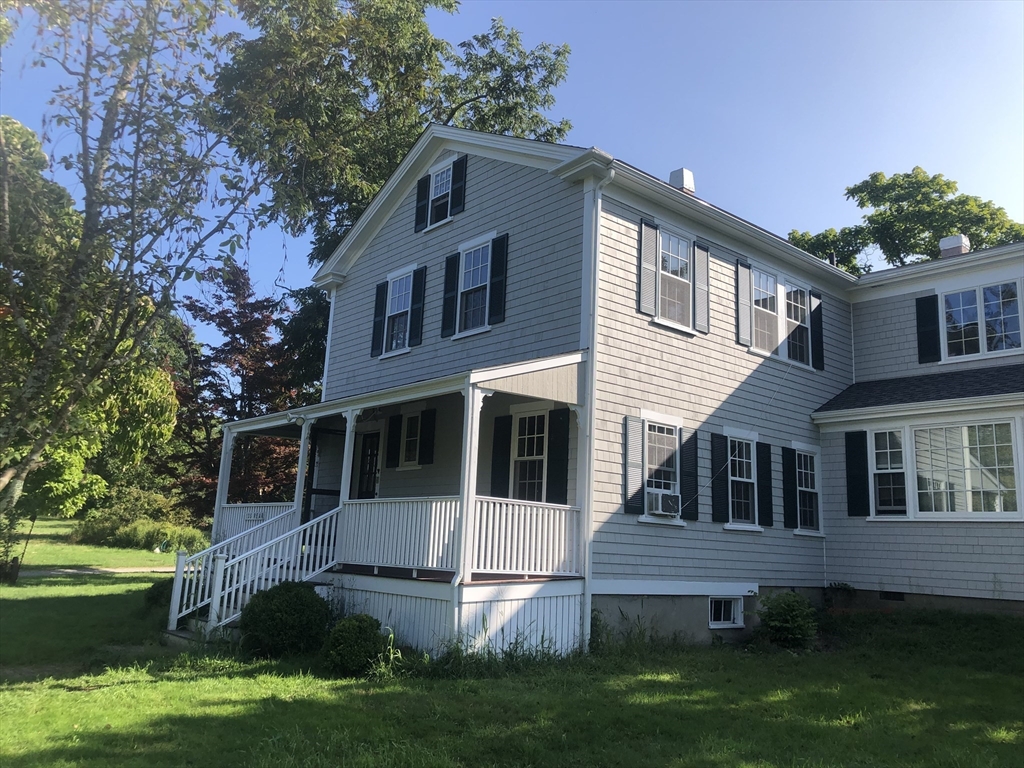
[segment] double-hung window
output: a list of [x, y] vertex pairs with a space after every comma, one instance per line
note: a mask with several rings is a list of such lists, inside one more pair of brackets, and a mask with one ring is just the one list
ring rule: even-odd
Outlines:
[[819, 508], [819, 500], [816, 479], [816, 456], [812, 453], [796, 451], [798, 526], [799, 530], [820, 531]]
[[777, 281], [775, 276], [758, 269], [752, 269], [753, 336], [753, 348], [771, 354], [777, 354], [779, 343], [778, 327], [779, 323], [777, 304], [778, 299]]
[[420, 436], [421, 430], [421, 413], [407, 414], [403, 420], [400, 467], [404, 468], [419, 467]]
[[809, 292], [804, 288], [787, 285], [786, 290], [786, 350], [788, 359], [807, 365], [811, 364], [810, 333], [810, 299]]
[[427, 175], [418, 180], [417, 187], [415, 218], [415, 231], [418, 232], [442, 223], [464, 210], [465, 204], [465, 190], [467, 157], [463, 156], [451, 160], [443, 161], [434, 166]]
[[678, 517], [680, 510], [678, 451], [679, 445], [679, 435], [676, 427], [647, 421], [646, 428], [645, 463], [646, 485], [646, 514], [655, 516]]
[[459, 295], [459, 314], [458, 329], [460, 333], [486, 326], [487, 322], [488, 292], [491, 252], [490, 241], [462, 252], [462, 258]]
[[1020, 281], [1010, 281], [996, 284], [943, 294], [945, 349], [947, 358], [993, 354], [1022, 349], [1020, 313]]
[[395, 352], [408, 348], [408, 336], [412, 293], [413, 273], [413, 267], [404, 273], [389, 279], [384, 353]]
[[729, 438], [729, 481], [730, 503], [730, 522], [745, 525], [756, 525], [755, 492], [753, 445], [751, 441], [734, 438]]
[[477, 333], [505, 321], [505, 291], [508, 248], [508, 234], [495, 236], [496, 232], [462, 243], [459, 251], [446, 258], [445, 264], [444, 293], [441, 336], [446, 337]]
[[875, 432], [872, 451], [873, 465], [873, 482], [874, 506], [876, 515], [905, 515], [907, 511], [906, 488], [903, 448], [903, 437], [901, 429]]
[[513, 437], [512, 497], [521, 500], [543, 502], [545, 498], [547, 427], [547, 411], [517, 414], [516, 427]]
[[659, 241], [660, 261], [658, 285], [658, 318], [686, 328], [692, 327], [692, 298], [690, 241], [661, 229]]

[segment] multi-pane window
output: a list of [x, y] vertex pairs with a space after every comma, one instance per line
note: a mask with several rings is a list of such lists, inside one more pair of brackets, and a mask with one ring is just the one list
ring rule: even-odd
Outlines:
[[486, 326], [489, 273], [490, 269], [490, 242], [462, 253], [459, 307], [459, 322], [458, 331], [462, 332]]
[[787, 338], [787, 356], [791, 360], [809, 365], [811, 361], [810, 354], [810, 325], [809, 294], [806, 289], [788, 286], [786, 292]]
[[419, 462], [420, 426], [420, 414], [412, 414], [405, 417], [403, 424], [401, 466], [417, 466]]
[[714, 598], [709, 598], [709, 628], [743, 627], [743, 618], [742, 614], [743, 598]]
[[876, 515], [905, 515], [907, 511], [906, 489], [902, 440], [902, 431], [878, 431], [874, 435], [874, 498]]
[[773, 354], [777, 352], [779, 341], [777, 298], [777, 279], [772, 275], [753, 268], [752, 273], [753, 337], [753, 344], [754, 348]]
[[432, 174], [431, 183], [430, 208], [430, 224], [432, 225], [448, 218], [449, 214], [449, 205], [452, 177], [452, 168], [450, 165]]
[[678, 444], [678, 433], [675, 427], [652, 423], [647, 423], [646, 440], [646, 514], [677, 516], [680, 510], [679, 495], [679, 482], [677, 458]]
[[689, 242], [672, 234], [662, 231], [660, 239], [659, 318], [688, 327], [691, 325], [691, 287]]
[[729, 443], [730, 456], [729, 465], [730, 489], [730, 518], [733, 523], [754, 524], [756, 520], [755, 513], [755, 491], [752, 442], [744, 440], [730, 438]]
[[1019, 511], [1017, 498], [1012, 439], [1012, 428], [1010, 422], [914, 429], [914, 445], [917, 482], [918, 511], [924, 513], [998, 513]]
[[513, 470], [513, 498], [530, 501], [544, 501], [546, 425], [546, 413], [521, 414], [517, 419], [517, 427], [514, 435]]
[[391, 352], [407, 348], [413, 276], [410, 272], [389, 280], [388, 292], [387, 315], [385, 338], [385, 352]]
[[816, 482], [815, 454], [810, 453], [796, 452], [798, 525], [801, 530], [819, 531], [820, 527], [819, 518], [818, 493]]
[[943, 300], [946, 352], [947, 358], [1000, 352], [1022, 348], [1019, 284], [1014, 281], [979, 288], [945, 294]]

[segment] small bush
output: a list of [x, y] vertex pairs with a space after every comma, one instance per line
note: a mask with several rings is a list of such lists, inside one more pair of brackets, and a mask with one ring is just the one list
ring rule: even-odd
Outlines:
[[323, 655], [326, 666], [333, 673], [344, 676], [361, 676], [367, 674], [385, 650], [387, 640], [381, 633], [381, 625], [378, 620], [367, 614], [356, 614], [340, 619], [331, 631], [323, 648]]
[[316, 593], [312, 585], [296, 582], [284, 582], [272, 588], [255, 594], [242, 610], [239, 627], [242, 635], [242, 648], [255, 655], [277, 657], [309, 653], [318, 650], [323, 644], [327, 635], [330, 618], [330, 609], [328, 603]]
[[209, 543], [202, 532], [186, 525], [187, 514], [176, 508], [173, 501], [159, 494], [131, 487], [117, 488], [105, 501], [103, 505], [93, 510], [73, 529], [69, 540], [73, 543], [151, 550], [161, 547], [172, 551], [181, 549], [193, 553], [206, 548]]
[[155, 609], [159, 608], [166, 611], [169, 608], [173, 589], [174, 579], [161, 579], [155, 582], [145, 590], [144, 597], [144, 603], [147, 609]]
[[193, 528], [162, 523], [147, 519], [139, 519], [117, 530], [107, 541], [108, 546], [137, 549], [173, 551], [184, 550], [190, 553], [197, 552], [208, 547], [208, 541], [203, 533]]
[[786, 591], [764, 595], [759, 598], [760, 606], [757, 613], [769, 641], [778, 646], [790, 649], [803, 649], [809, 647], [814, 642], [817, 632], [817, 622], [816, 611], [807, 598], [795, 592]]

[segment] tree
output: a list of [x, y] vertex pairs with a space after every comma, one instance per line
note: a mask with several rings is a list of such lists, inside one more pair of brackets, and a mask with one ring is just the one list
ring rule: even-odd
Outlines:
[[867, 248], [878, 247], [888, 265], [899, 266], [916, 261], [936, 259], [940, 256], [939, 241], [944, 237], [959, 234], [967, 235], [975, 249], [1024, 240], [1024, 225], [1011, 220], [1004, 209], [977, 197], [957, 193], [957, 183], [938, 174], [930, 177], [921, 167], [915, 167], [912, 171], [887, 177], [884, 173], [877, 172], [846, 190], [846, 199], [855, 200], [860, 209], [871, 209], [863, 217], [863, 224], [837, 230], [831, 229], [816, 235], [795, 230], [789, 233], [790, 242], [819, 257], [831, 261], [857, 275], [861, 269], [857, 260]]
[[[239, 36], [232, 40], [232, 60], [218, 73], [218, 121], [233, 126], [232, 145], [244, 160], [271, 165], [276, 171], [268, 180], [270, 199], [262, 211], [296, 234], [311, 229], [315, 239], [309, 262], [324, 262], [398, 166], [424, 128], [432, 122], [547, 141], [563, 140], [571, 126], [567, 120], [552, 121], [543, 113], [554, 105], [553, 89], [566, 77], [569, 47], [543, 44], [529, 51], [523, 47], [519, 33], [496, 18], [489, 30], [453, 48], [430, 33], [425, 16], [427, 8], [455, 11], [453, 0], [243, 0], [238, 6], [243, 17], [259, 34], [249, 40]], [[282, 331], [285, 341], [299, 351], [293, 372], [303, 387], [313, 386], [322, 376], [329, 305], [321, 290], [307, 289], [295, 294], [298, 310]]]

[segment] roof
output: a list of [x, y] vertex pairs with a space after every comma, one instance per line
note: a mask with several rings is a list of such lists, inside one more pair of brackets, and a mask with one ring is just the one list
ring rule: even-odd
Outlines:
[[819, 408], [815, 413], [822, 413], [905, 405], [942, 401], [983, 398], [1017, 394], [1024, 396], [1024, 364], [1016, 364], [855, 383]]

